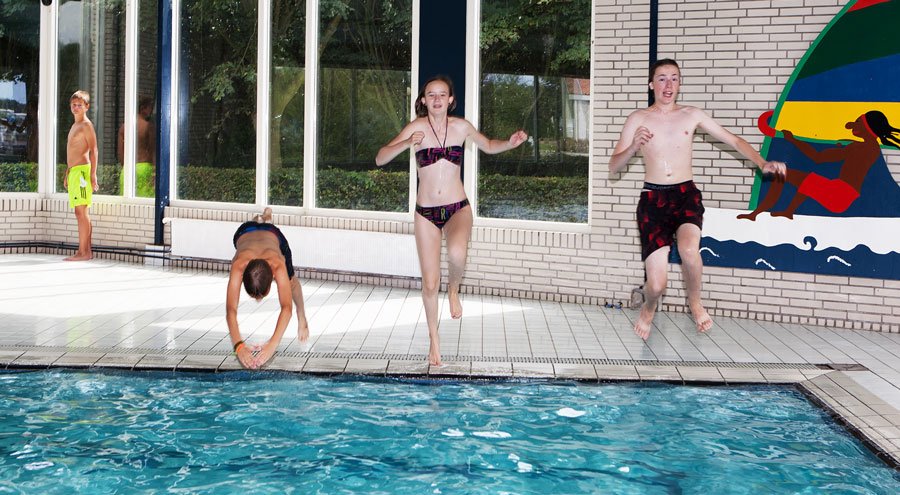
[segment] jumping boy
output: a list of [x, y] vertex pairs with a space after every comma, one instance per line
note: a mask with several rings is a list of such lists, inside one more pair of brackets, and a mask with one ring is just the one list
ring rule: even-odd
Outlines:
[[629, 115], [609, 163], [610, 172], [615, 173], [625, 168], [632, 157], [640, 150], [645, 163], [645, 182], [637, 208], [637, 216], [647, 280], [644, 286], [645, 301], [633, 329], [643, 339], [648, 338], [659, 298], [667, 284], [668, 256], [674, 236], [677, 240], [688, 297], [688, 303], [700, 333], [708, 330], [714, 325], [700, 299], [702, 268], [702, 260], [699, 249], [704, 208], [701, 201], [701, 194], [692, 181], [692, 140], [698, 126], [710, 135], [732, 147], [766, 173], [773, 173], [782, 181], [785, 174], [785, 164], [777, 161], [766, 161], [746, 141], [726, 130], [699, 108], [676, 104], [680, 83], [680, 69], [674, 60], [663, 58], [650, 66], [649, 88], [653, 91], [655, 102], [648, 108], [638, 110]]
[[[272, 209], [266, 208], [262, 214], [243, 224], [237, 229], [233, 240], [236, 250], [231, 267], [226, 298], [226, 319], [236, 356], [244, 367], [254, 369], [262, 366], [271, 358], [280, 342], [291, 317], [291, 300], [296, 305], [298, 321], [298, 341], [305, 342], [308, 338], [309, 332], [304, 310], [302, 290], [293, 268], [290, 248], [285, 238], [278, 228], [271, 223]], [[247, 293], [259, 302], [268, 294], [273, 278], [276, 283], [281, 310], [276, 323], [275, 331], [267, 343], [249, 348], [243, 341], [238, 327], [237, 310], [242, 282]], [[251, 352], [259, 350], [255, 357]]]
[[86, 114], [90, 105], [90, 97], [87, 92], [79, 90], [70, 97], [70, 109], [74, 117], [74, 122], [68, 134], [67, 143], [67, 167], [65, 182], [68, 191], [70, 207], [74, 208], [78, 226], [79, 246], [75, 255], [65, 258], [64, 261], [79, 261], [92, 259], [91, 242], [92, 227], [87, 208], [92, 204], [92, 192], [98, 190], [97, 172], [98, 146], [94, 128]]

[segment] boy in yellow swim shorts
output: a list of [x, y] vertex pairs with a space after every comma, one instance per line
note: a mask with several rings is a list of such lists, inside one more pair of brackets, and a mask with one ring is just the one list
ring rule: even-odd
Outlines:
[[96, 170], [99, 151], [94, 127], [86, 115], [90, 102], [90, 97], [87, 92], [79, 90], [74, 93], [70, 99], [70, 107], [75, 121], [69, 132], [67, 140], [67, 167], [65, 184], [68, 190], [70, 206], [74, 208], [78, 227], [79, 247], [75, 255], [65, 258], [66, 261], [79, 261], [92, 259], [91, 244], [92, 225], [88, 213], [88, 208], [91, 204], [92, 192], [98, 190]]

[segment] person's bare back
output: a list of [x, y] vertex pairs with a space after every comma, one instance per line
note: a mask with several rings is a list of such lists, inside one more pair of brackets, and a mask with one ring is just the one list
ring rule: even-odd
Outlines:
[[[292, 313], [291, 302], [296, 306], [298, 327], [298, 342], [305, 342], [310, 335], [304, 309], [302, 289], [294, 271], [290, 249], [281, 231], [272, 224], [272, 210], [266, 207], [264, 213], [241, 225], [235, 234], [234, 241], [236, 250], [232, 263], [226, 296], [226, 319], [236, 356], [244, 367], [257, 368], [264, 365], [273, 355], [281, 340]], [[260, 302], [269, 293], [273, 280], [276, 284], [280, 310], [273, 335], [265, 344], [246, 346], [241, 338], [237, 316], [237, 311], [242, 284], [250, 296]]]

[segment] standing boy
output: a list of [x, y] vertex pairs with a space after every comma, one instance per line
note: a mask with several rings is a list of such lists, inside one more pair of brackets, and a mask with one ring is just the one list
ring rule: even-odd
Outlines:
[[645, 181], [637, 209], [638, 224], [647, 280], [644, 286], [645, 301], [634, 327], [635, 332], [644, 339], [648, 338], [658, 301], [667, 283], [668, 255], [674, 237], [678, 237], [678, 246], [688, 297], [688, 303], [700, 333], [707, 331], [714, 325], [700, 299], [702, 260], [699, 250], [703, 210], [700, 192], [692, 181], [692, 140], [698, 126], [718, 140], [732, 147], [766, 173], [773, 173], [782, 181], [785, 174], [785, 163], [764, 160], [746, 141], [726, 130], [699, 108], [676, 104], [680, 83], [680, 69], [673, 59], [662, 59], [650, 66], [649, 88], [653, 91], [655, 102], [648, 108], [635, 111], [628, 117], [609, 163], [612, 174], [621, 171], [639, 150], [645, 162]]
[[74, 122], [68, 134], [67, 143], [67, 167], [65, 182], [68, 191], [70, 207], [74, 208], [78, 227], [79, 247], [75, 255], [65, 258], [66, 261], [79, 261], [92, 259], [91, 244], [92, 225], [88, 213], [88, 208], [92, 203], [92, 192], [98, 190], [96, 170], [99, 151], [94, 127], [86, 114], [90, 105], [90, 97], [87, 92], [79, 90], [70, 97], [70, 109], [74, 117]]

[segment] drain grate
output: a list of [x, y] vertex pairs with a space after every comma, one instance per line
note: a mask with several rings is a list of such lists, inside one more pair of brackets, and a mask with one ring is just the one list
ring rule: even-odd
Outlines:
[[[855, 363], [788, 363], [754, 362], [694, 361], [611, 359], [601, 358], [592, 358], [513, 356], [442, 355], [443, 361], [482, 362], [502, 362], [540, 364], [569, 364], [667, 367], [711, 367], [741, 369], [774, 369], [869, 371], [865, 366]], [[68, 354], [89, 353], [168, 356], [179, 355], [204, 356], [222, 356], [231, 354], [230, 350], [159, 349], [151, 348], [130, 348], [126, 349], [114, 348], [76, 347], [52, 346], [0, 346], [0, 351], [11, 351], [20, 352], [31, 351]], [[360, 359], [375, 359], [397, 361], [425, 361], [428, 355], [420, 354], [348, 352], [318, 352], [282, 351], [275, 355], [290, 358]]]

